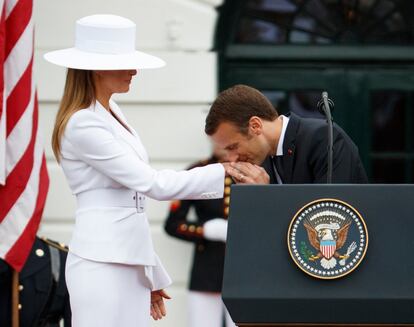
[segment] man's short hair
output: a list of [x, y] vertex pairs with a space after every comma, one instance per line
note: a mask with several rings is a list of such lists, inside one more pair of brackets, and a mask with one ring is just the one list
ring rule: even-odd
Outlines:
[[205, 131], [207, 135], [213, 135], [217, 130], [219, 125], [224, 122], [228, 122], [234, 124], [242, 134], [247, 134], [248, 130], [249, 121], [252, 116], [256, 116], [265, 120], [272, 121], [278, 117], [278, 113], [271, 103], [261, 92], [254, 88], [246, 85], [236, 85], [221, 92], [213, 103], [207, 116], [206, 119]]

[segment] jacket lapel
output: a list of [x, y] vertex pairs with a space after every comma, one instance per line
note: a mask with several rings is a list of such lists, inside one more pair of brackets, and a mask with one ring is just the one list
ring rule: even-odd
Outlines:
[[110, 103], [111, 109], [122, 122], [129, 128], [130, 132], [124, 127], [97, 101], [96, 101], [94, 110], [103, 117], [107, 121], [112, 125], [119, 136], [133, 148], [140, 158], [146, 162], [148, 162], [148, 156], [146, 151], [142, 144], [140, 139], [137, 133], [127, 122], [122, 112], [115, 102], [111, 100]]
[[114, 112], [118, 118], [120, 118], [123, 123], [127, 126], [134, 136], [138, 137], [138, 135], [134, 128], [128, 124], [126, 117], [123, 114], [121, 110], [117, 104], [112, 100], [110, 100], [110, 105], [112, 112]]
[[297, 132], [300, 122], [299, 117], [293, 113], [291, 113], [288, 125], [285, 134], [283, 145], [283, 154], [282, 161], [284, 174], [283, 177], [283, 183], [288, 184], [292, 183], [294, 162], [295, 154], [296, 154], [295, 147], [296, 136]]

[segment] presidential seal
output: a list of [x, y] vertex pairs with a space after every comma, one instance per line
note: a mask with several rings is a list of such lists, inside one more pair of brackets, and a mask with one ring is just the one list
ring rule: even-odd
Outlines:
[[322, 279], [333, 279], [342, 277], [350, 273], [360, 264], [364, 257], [368, 246], [368, 235], [365, 223], [359, 212], [350, 205], [342, 201], [335, 199], [319, 199], [308, 204], [298, 211], [292, 220], [288, 232], [288, 246], [291, 257], [298, 267], [306, 273], [314, 277]]

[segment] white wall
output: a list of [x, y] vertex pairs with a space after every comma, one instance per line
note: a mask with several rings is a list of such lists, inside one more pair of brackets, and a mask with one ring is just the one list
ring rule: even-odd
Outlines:
[[[211, 52], [214, 32], [217, 16], [215, 7], [221, 4], [222, 0], [74, 0], [67, 1], [54, 0], [38, 0], [34, 1], [36, 31], [35, 76], [37, 80], [40, 110], [40, 125], [44, 131], [46, 152], [51, 183], [42, 225], [39, 234], [67, 243], [71, 233], [75, 203], [61, 170], [54, 160], [50, 145], [50, 139], [58, 102], [62, 93], [65, 74], [65, 70], [46, 63], [42, 58], [43, 53], [52, 50], [72, 46], [74, 37], [74, 24], [76, 19], [90, 14], [103, 13], [117, 14], [132, 19], [137, 25], [137, 49], [160, 56], [167, 61], [167, 67], [157, 70], [140, 71], [136, 78], [129, 93], [117, 97], [119, 103], [129, 121], [139, 133], [148, 151], [153, 167], [182, 169], [195, 160], [205, 157], [209, 154], [209, 144], [203, 132], [205, 114], [216, 94], [217, 86], [217, 65], [215, 53]], [[174, 299], [168, 304], [169, 314], [163, 321], [155, 323], [156, 326], [185, 326], [186, 308], [185, 298], [192, 245], [169, 238], [164, 232], [162, 227], [168, 208], [168, 203], [150, 201], [148, 210], [154, 241], [157, 251], [175, 282], [169, 291]]]

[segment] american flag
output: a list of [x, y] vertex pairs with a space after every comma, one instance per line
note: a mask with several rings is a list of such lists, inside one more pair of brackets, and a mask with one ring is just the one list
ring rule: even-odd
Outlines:
[[0, 0], [1, 17], [0, 24], [0, 257], [12, 266], [15, 270], [20, 271], [29, 255], [41, 218], [49, 185], [46, 163], [41, 135], [38, 125], [38, 107], [36, 90], [32, 79], [33, 67], [34, 37], [33, 14], [33, 0]]

